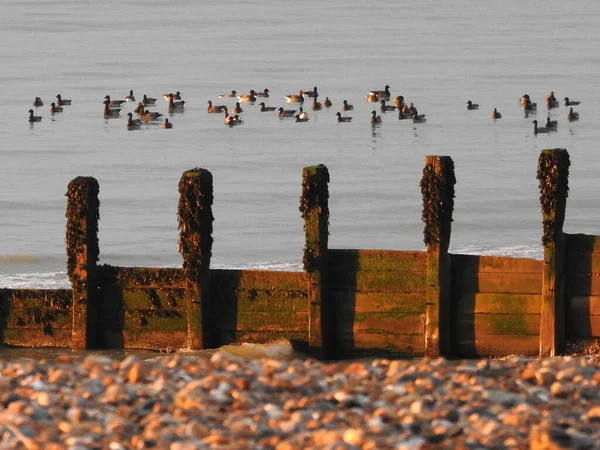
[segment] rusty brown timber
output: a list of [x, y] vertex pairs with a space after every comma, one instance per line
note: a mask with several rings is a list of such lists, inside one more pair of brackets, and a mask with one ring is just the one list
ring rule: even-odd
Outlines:
[[329, 249], [329, 170], [323, 165], [304, 168], [299, 210], [305, 230], [304, 272], [211, 269], [213, 218], [213, 181], [211, 172], [197, 168], [184, 173], [179, 184], [179, 250], [183, 257], [182, 269], [119, 267], [98, 264], [99, 185], [93, 177], [77, 177], [68, 185], [66, 234], [67, 268], [72, 290], [0, 289], [0, 340], [4, 345], [88, 348], [133, 348], [163, 350], [214, 348], [231, 343], [289, 340], [300, 350], [326, 360], [368, 356], [421, 356], [472, 357], [517, 354], [549, 356], [562, 353], [566, 341], [590, 341], [600, 336], [600, 237], [562, 232], [568, 189], [569, 153], [563, 149], [542, 150], [538, 162], [541, 214], [540, 239], [544, 252], [544, 261], [519, 258], [452, 254], [448, 252], [454, 203], [455, 165], [449, 156], [427, 156], [420, 185], [423, 201], [424, 251]]

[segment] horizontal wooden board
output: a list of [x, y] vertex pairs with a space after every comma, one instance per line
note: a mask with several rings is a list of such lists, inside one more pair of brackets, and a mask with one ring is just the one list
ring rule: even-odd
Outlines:
[[539, 335], [540, 324], [541, 316], [538, 314], [534, 315], [522, 314], [476, 314], [469, 316], [463, 316], [457, 317], [456, 324], [456, 335], [458, 340], [478, 340], [480, 336], [489, 335], [497, 336], [510, 335]]
[[179, 288], [167, 288], [163, 289], [147, 288], [124, 288], [119, 291], [104, 291], [104, 304], [108, 303], [110, 298], [115, 303], [115, 295], [120, 296], [121, 303], [122, 307], [130, 310], [141, 309], [185, 309], [188, 303], [187, 296], [192, 296], [195, 300], [196, 296], [195, 291]]
[[577, 316], [586, 317], [592, 315], [600, 315], [600, 296], [572, 296], [566, 299], [566, 317]]
[[513, 294], [491, 293], [470, 293], [458, 294], [453, 295], [452, 303], [452, 307], [456, 312], [457, 316], [480, 313], [513, 313], [540, 314], [541, 310], [542, 298], [541, 294]]
[[11, 309], [30, 308], [65, 309], [70, 309], [72, 302], [72, 289], [45, 290], [39, 289], [0, 289], [0, 304], [5, 305]]
[[424, 313], [426, 305], [424, 293], [366, 293], [347, 291], [329, 291], [330, 299], [335, 306], [336, 311], [347, 313], [348, 312], [364, 313], [373, 312], [403, 312]]
[[276, 290], [270, 291], [252, 290], [238, 290], [234, 291], [230, 290], [214, 291], [211, 292], [211, 298], [212, 304], [216, 310], [255, 311], [307, 311], [309, 302], [307, 291], [282, 291]]
[[172, 331], [168, 332], [133, 330], [123, 330], [123, 347], [129, 349], [143, 349], [161, 351], [172, 351], [187, 348], [187, 333], [184, 331]]
[[488, 272], [511, 273], [535, 273], [542, 274], [543, 261], [527, 258], [522, 258], [474, 255], [451, 254], [451, 259], [453, 271], [458, 272]]
[[453, 348], [458, 357], [468, 358], [489, 357], [516, 355], [535, 356], [539, 355], [539, 336], [523, 336], [519, 335], [515, 336], [505, 335], [503, 336], [482, 336], [474, 340], [459, 340], [453, 344]]
[[71, 329], [73, 325], [73, 317], [70, 311], [58, 311], [44, 309], [30, 308], [25, 309], [12, 309], [5, 318], [5, 328], [30, 329], [41, 330], [50, 326], [53, 329]]
[[425, 325], [425, 314], [374, 313], [347, 313], [336, 315], [336, 326], [339, 333], [374, 333], [397, 334], [423, 334]]
[[183, 269], [169, 268], [124, 267], [106, 266], [98, 266], [98, 282], [100, 286], [108, 284], [117, 284], [121, 286], [129, 286], [135, 288], [185, 288], [187, 282]]
[[236, 289], [277, 290], [291, 290], [306, 291], [308, 288], [308, 279], [306, 272], [261, 271], [255, 270], [239, 270], [213, 269], [210, 276], [211, 288], [216, 285], [224, 286], [228, 289]]
[[600, 252], [600, 236], [595, 235], [579, 234], [565, 234], [566, 240], [566, 244], [568, 252], [590, 252], [588, 253]]
[[152, 310], [148, 311], [138, 310], [126, 311], [124, 315], [124, 326], [125, 330], [147, 330], [163, 332], [183, 330], [187, 330], [187, 319], [186, 312], [182, 310], [166, 310], [156, 311]]
[[249, 331], [274, 332], [294, 331], [299, 332], [308, 331], [309, 323], [309, 316], [308, 311], [300, 312], [285, 312], [281, 311], [263, 312], [249, 312], [239, 311], [237, 315], [231, 315], [219, 317], [216, 320], [215, 328], [229, 331], [233, 330], [240, 331], [244, 330]]
[[3, 344], [8, 345], [24, 347], [46, 347], [69, 348], [71, 345], [72, 333], [72, 329], [62, 329], [54, 330], [52, 335], [44, 334], [41, 329], [12, 329], [11, 328], [0, 331], [0, 335], [3, 336]]
[[338, 346], [344, 355], [352, 354], [354, 351], [368, 349], [370, 350], [377, 349], [393, 353], [422, 355], [424, 351], [424, 336], [421, 334], [404, 334], [400, 335], [396, 334], [366, 333], [353, 333], [351, 334], [344, 334], [338, 335]]
[[425, 292], [426, 286], [426, 273], [406, 272], [403, 273], [390, 271], [380, 272], [373, 271], [347, 272], [343, 272], [331, 271], [329, 275], [330, 287], [331, 290], [367, 292], [398, 292], [413, 293]]
[[595, 296], [600, 295], [600, 276], [577, 274], [570, 274], [565, 279], [567, 295], [572, 296]]
[[452, 271], [452, 292], [457, 293], [503, 293], [526, 294], [541, 294], [542, 284], [542, 275], [535, 273], [492, 273], [488, 272], [472, 273], [459, 272]]
[[571, 315], [567, 315], [566, 320], [566, 327], [569, 334], [570, 335], [575, 338], [600, 338], [600, 316], [596, 315], [573, 314]]
[[360, 249], [356, 250], [340, 250], [336, 249], [328, 251], [328, 263], [330, 270], [345, 271], [415, 271], [427, 271], [427, 252], [409, 251], [371, 250]]
[[600, 274], [600, 253], [578, 252], [568, 252], [565, 263], [565, 272], [569, 274], [593, 274], [597, 275]]

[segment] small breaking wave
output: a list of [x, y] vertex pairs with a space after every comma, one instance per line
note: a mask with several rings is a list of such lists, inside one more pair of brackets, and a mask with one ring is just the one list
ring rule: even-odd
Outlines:
[[292, 343], [287, 340], [278, 340], [262, 344], [248, 343], [225, 345], [218, 349], [226, 354], [248, 359], [259, 359], [266, 358], [284, 361], [290, 361], [296, 359], [306, 359], [308, 356], [294, 349]]

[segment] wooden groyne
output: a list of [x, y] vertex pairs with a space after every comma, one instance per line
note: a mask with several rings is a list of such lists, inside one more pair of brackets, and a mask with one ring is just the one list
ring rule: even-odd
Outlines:
[[472, 357], [517, 354], [551, 356], [564, 351], [566, 341], [590, 341], [600, 336], [600, 236], [563, 233], [570, 159], [566, 149], [542, 150], [538, 165], [542, 221], [540, 229], [544, 260], [453, 254], [448, 252], [454, 203], [454, 162], [447, 156], [427, 156], [420, 185], [422, 193], [425, 251], [329, 249], [329, 171], [324, 165], [303, 168], [300, 214], [305, 223], [304, 272], [211, 269], [213, 181], [211, 173], [203, 168], [184, 172], [179, 183], [179, 250], [183, 258], [182, 269], [119, 267], [99, 264], [98, 228], [100, 203], [98, 182], [92, 177], [76, 177], [68, 186], [66, 241], [68, 274], [72, 290], [0, 289], [0, 340], [4, 345], [85, 348], [134, 348], [163, 350], [215, 348], [225, 344], [289, 339], [301, 350], [322, 358], [337, 359], [369, 355]]

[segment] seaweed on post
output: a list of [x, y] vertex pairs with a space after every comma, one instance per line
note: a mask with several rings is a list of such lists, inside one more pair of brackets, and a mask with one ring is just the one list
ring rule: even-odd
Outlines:
[[212, 213], [213, 195], [213, 183], [212, 174], [207, 170], [200, 167], [184, 172], [179, 183], [178, 225], [179, 231], [179, 251], [183, 258], [183, 269], [189, 281], [197, 285], [202, 267], [209, 267], [212, 252], [213, 239], [212, 235], [214, 218]]
[[[437, 159], [429, 158], [424, 168], [420, 185], [423, 201], [422, 220], [425, 224], [424, 231], [424, 243], [428, 246], [438, 246], [440, 243], [440, 237], [444, 234], [450, 235], [455, 193], [454, 185], [456, 184], [456, 180], [454, 170], [454, 163], [452, 159], [448, 157], [440, 157]], [[439, 161], [439, 165], [436, 170], [435, 161]]]
[[[87, 280], [86, 272], [82, 269], [80, 260], [87, 245], [87, 257], [97, 263], [99, 256], [98, 229], [100, 203], [98, 198], [99, 188], [97, 180], [92, 177], [77, 177], [68, 184], [66, 217], [67, 221], [65, 242], [67, 254], [67, 270], [69, 279], [74, 289], [80, 289], [84, 287]], [[90, 235], [96, 238], [89, 239]]]
[[[299, 209], [304, 220], [305, 242], [303, 261], [304, 270], [310, 272], [317, 269], [317, 261], [320, 255], [320, 246], [327, 247], [329, 217], [328, 198], [329, 200], [328, 184], [330, 180], [327, 168], [323, 165], [304, 168], [303, 172], [302, 191]], [[318, 226], [320, 224], [328, 224], [324, 228]], [[321, 174], [320, 178], [317, 174]]]
[[570, 162], [570, 157], [567, 151], [562, 149], [542, 150], [538, 160], [537, 176], [536, 177], [539, 182], [541, 208], [543, 216], [543, 229], [542, 242], [545, 247], [555, 240], [556, 224], [557, 219], [556, 215], [558, 202], [563, 194], [566, 200], [569, 191], [568, 182]]

